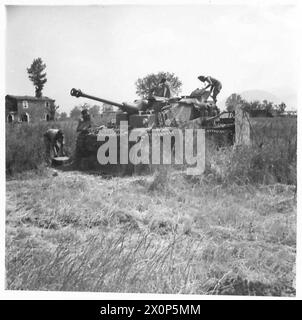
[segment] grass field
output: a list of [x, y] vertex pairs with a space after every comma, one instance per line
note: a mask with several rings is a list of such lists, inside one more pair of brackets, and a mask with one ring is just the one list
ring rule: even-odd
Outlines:
[[[206, 176], [191, 178], [174, 169], [167, 169], [161, 176], [153, 175], [108, 178], [79, 171], [61, 171], [50, 168], [14, 171], [7, 176], [6, 195], [6, 289], [25, 290], [41, 290], [135, 292], [162, 293], [260, 295], [294, 296], [296, 241], [296, 188], [294, 177], [284, 181], [289, 172], [295, 177], [295, 136], [289, 141], [288, 130], [281, 133], [275, 129], [276, 142], [271, 136], [259, 148], [215, 150], [211, 154], [211, 167]], [[10, 134], [7, 141], [13, 151]]]
[[258, 187], [233, 185], [225, 188], [203, 182], [195, 183], [178, 173], [170, 174], [166, 184], [150, 191], [152, 176], [104, 179], [104, 178], [77, 172], [57, 172], [50, 169], [41, 177], [29, 175], [22, 180], [7, 181], [6, 265], [8, 289], [37, 290], [61, 290], [208, 294], [224, 293], [228, 294], [293, 295], [292, 283], [295, 277], [296, 212], [295, 194], [292, 186], [274, 185]]

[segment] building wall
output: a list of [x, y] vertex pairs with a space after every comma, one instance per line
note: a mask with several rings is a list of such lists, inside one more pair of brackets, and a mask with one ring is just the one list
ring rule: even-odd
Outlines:
[[27, 100], [29, 101], [23, 100], [27, 102], [27, 103], [22, 102], [24, 101], [18, 101], [17, 106], [18, 104], [18, 115], [23, 115], [21, 114], [26, 113], [29, 115], [30, 121], [36, 122], [37, 121], [46, 120], [46, 116], [47, 112], [46, 107], [46, 103], [52, 103], [53, 105], [53, 101], [43, 101]]
[[46, 118], [48, 113], [46, 107], [47, 102], [50, 106], [55, 104], [53, 100], [25, 100], [10, 98], [6, 98], [6, 121], [8, 121], [8, 115], [14, 113], [14, 118], [12, 122], [21, 121], [22, 115], [26, 114], [30, 122], [35, 122], [44, 120], [48, 120]]

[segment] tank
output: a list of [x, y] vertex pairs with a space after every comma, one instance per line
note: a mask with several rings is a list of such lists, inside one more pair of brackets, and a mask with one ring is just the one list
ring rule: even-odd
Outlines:
[[[76, 89], [72, 89], [70, 93], [75, 97], [81, 97], [97, 101], [117, 107], [120, 110], [114, 113], [116, 119], [112, 119], [104, 125], [91, 128], [79, 133], [76, 145], [75, 162], [80, 169], [94, 169], [104, 173], [116, 174], [120, 175], [133, 173], [137, 167], [147, 167], [133, 165], [131, 161], [126, 164], [120, 164], [121, 161], [117, 161], [117, 164], [108, 164], [100, 165], [96, 155], [100, 147], [105, 141], [98, 141], [98, 137], [109, 130], [115, 134], [117, 138], [117, 159], [120, 159], [120, 145], [125, 143], [123, 137], [126, 133], [120, 131], [121, 125], [127, 124], [126, 132], [136, 133], [142, 141], [144, 137], [150, 138], [151, 132], [155, 132], [160, 136], [161, 142], [165, 135], [173, 135], [173, 129], [178, 128], [182, 129], [189, 128], [205, 128], [207, 139], [212, 141], [219, 146], [233, 143], [235, 129], [234, 114], [226, 112], [220, 113], [215, 103], [208, 100], [210, 92], [202, 89], [197, 92], [193, 91], [190, 95], [186, 96], [170, 98], [154, 97], [147, 99], [137, 100], [132, 103], [120, 103], [93, 96]], [[128, 142], [128, 150], [138, 141], [132, 142]], [[151, 147], [149, 143], [149, 151], [150, 159], [152, 158]], [[172, 138], [172, 148], [174, 143]]]

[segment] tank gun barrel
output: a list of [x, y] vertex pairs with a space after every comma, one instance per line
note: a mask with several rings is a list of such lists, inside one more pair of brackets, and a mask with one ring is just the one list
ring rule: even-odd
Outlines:
[[123, 111], [128, 113], [129, 114], [135, 114], [139, 112], [138, 108], [134, 105], [129, 104], [125, 103], [119, 103], [101, 98], [90, 95], [84, 93], [80, 90], [73, 88], [70, 92], [71, 96], [73, 96], [78, 97], [76, 98], [82, 97], [97, 101], [115, 106], [119, 108]]

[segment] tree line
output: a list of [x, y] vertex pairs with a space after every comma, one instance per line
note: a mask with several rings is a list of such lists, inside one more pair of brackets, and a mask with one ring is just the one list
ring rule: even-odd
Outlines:
[[226, 105], [227, 111], [234, 111], [237, 105], [242, 105], [245, 110], [252, 114], [256, 114], [261, 112], [265, 114], [267, 116], [271, 116], [274, 114], [272, 113], [278, 114], [282, 114], [285, 110], [287, 105], [283, 102], [279, 104], [275, 104], [272, 102], [265, 100], [261, 101], [263, 102], [257, 100], [249, 102], [243, 99], [239, 94], [233, 93], [228, 97], [226, 101]]

